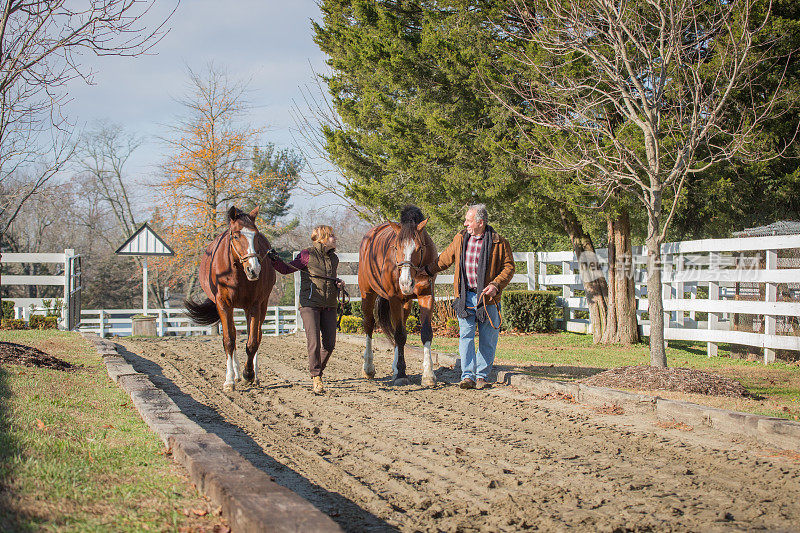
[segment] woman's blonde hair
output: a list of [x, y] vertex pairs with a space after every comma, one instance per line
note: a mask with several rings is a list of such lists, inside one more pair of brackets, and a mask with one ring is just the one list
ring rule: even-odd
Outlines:
[[311, 236], [311, 240], [314, 242], [327, 242], [328, 238], [334, 236], [334, 232], [332, 227], [327, 225], [320, 225], [313, 229]]

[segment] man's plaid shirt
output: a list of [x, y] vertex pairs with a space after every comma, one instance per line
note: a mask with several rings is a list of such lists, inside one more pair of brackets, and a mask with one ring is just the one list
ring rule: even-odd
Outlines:
[[465, 269], [468, 288], [477, 288], [478, 280], [478, 270], [477, 272], [479, 258], [485, 233], [480, 236], [471, 235], [467, 244], [467, 248], [465, 254]]

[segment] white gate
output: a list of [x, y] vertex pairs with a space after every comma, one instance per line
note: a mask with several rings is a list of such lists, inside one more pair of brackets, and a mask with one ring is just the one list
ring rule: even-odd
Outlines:
[[[81, 264], [80, 255], [76, 255], [72, 249], [68, 249], [61, 253], [3, 253], [0, 262], [4, 264], [17, 263], [27, 263], [58, 264], [63, 265], [63, 275], [2, 275], [0, 282], [1, 286], [63, 286], [63, 294], [62, 327], [69, 329], [74, 329], [80, 321], [81, 289]], [[16, 298], [12, 297], [4, 299], [14, 302], [15, 307], [22, 309], [25, 319], [30, 313], [31, 306], [42, 308], [43, 304], [43, 298]]]

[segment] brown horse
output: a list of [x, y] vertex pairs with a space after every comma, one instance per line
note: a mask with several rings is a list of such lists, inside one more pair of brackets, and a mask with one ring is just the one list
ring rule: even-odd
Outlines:
[[401, 223], [387, 222], [371, 229], [362, 240], [359, 253], [358, 280], [362, 301], [366, 346], [364, 355], [363, 376], [369, 379], [374, 378], [375, 368], [373, 363], [372, 336], [375, 324], [373, 312], [377, 298], [378, 320], [383, 330], [394, 344], [393, 385], [408, 385], [404, 355], [406, 339], [405, 323], [410, 313], [412, 300], [418, 299], [420, 310], [421, 334], [424, 350], [422, 381], [423, 386], [432, 386], [436, 383], [430, 347], [432, 338], [431, 318], [434, 300], [434, 286], [435, 276], [428, 276], [422, 268], [437, 259], [437, 251], [432, 239], [424, 228], [428, 221], [417, 206], [408, 206], [401, 212]]
[[236, 330], [233, 319], [233, 308], [244, 309], [247, 321], [248, 340], [246, 345], [247, 361], [242, 375], [246, 383], [257, 384], [257, 351], [262, 338], [261, 327], [265, 318], [269, 296], [276, 280], [276, 274], [271, 262], [264, 260], [270, 247], [269, 241], [256, 227], [255, 222], [258, 211], [257, 207], [248, 214], [232, 206], [228, 212], [228, 229], [217, 237], [206, 249], [200, 265], [200, 284], [208, 298], [200, 304], [188, 299], [184, 302], [189, 316], [194, 322], [203, 325], [212, 325], [221, 320], [223, 333], [223, 346], [227, 357], [226, 378], [222, 388], [227, 391], [234, 391], [236, 382], [240, 380], [239, 365], [235, 349]]

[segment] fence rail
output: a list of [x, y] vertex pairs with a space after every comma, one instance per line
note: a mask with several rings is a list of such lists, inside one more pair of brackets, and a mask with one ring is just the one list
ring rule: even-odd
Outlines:
[[[142, 313], [142, 309], [104, 309], [102, 310], [82, 310], [81, 317], [80, 331], [96, 333], [102, 337], [111, 335], [122, 336], [132, 335], [132, 317]], [[200, 326], [193, 324], [185, 314], [186, 310], [181, 308], [166, 308], [162, 309], [149, 309], [149, 314], [157, 316], [157, 332], [159, 336], [172, 335], [213, 335], [219, 333], [218, 325], [206, 326]], [[275, 336], [294, 332], [296, 328], [295, 317], [295, 308], [291, 306], [276, 306], [269, 307], [262, 328], [263, 333], [270, 336]], [[234, 312], [234, 323], [239, 331], [246, 327], [244, 311], [237, 308]]]
[[[63, 287], [63, 305], [61, 319], [61, 326], [67, 329], [72, 329], [78, 324], [77, 316], [80, 310], [81, 292], [81, 256], [75, 254], [73, 249], [68, 249], [61, 253], [3, 253], [0, 261], [4, 264], [14, 263], [41, 264], [58, 264], [63, 265], [63, 275], [26, 275], [8, 274], [2, 275], [1, 281], [3, 286], [58, 286]], [[53, 298], [37, 298], [12, 297], [4, 299], [14, 303], [17, 317], [27, 320], [31, 313], [42, 312], [44, 300], [53, 300]]]

